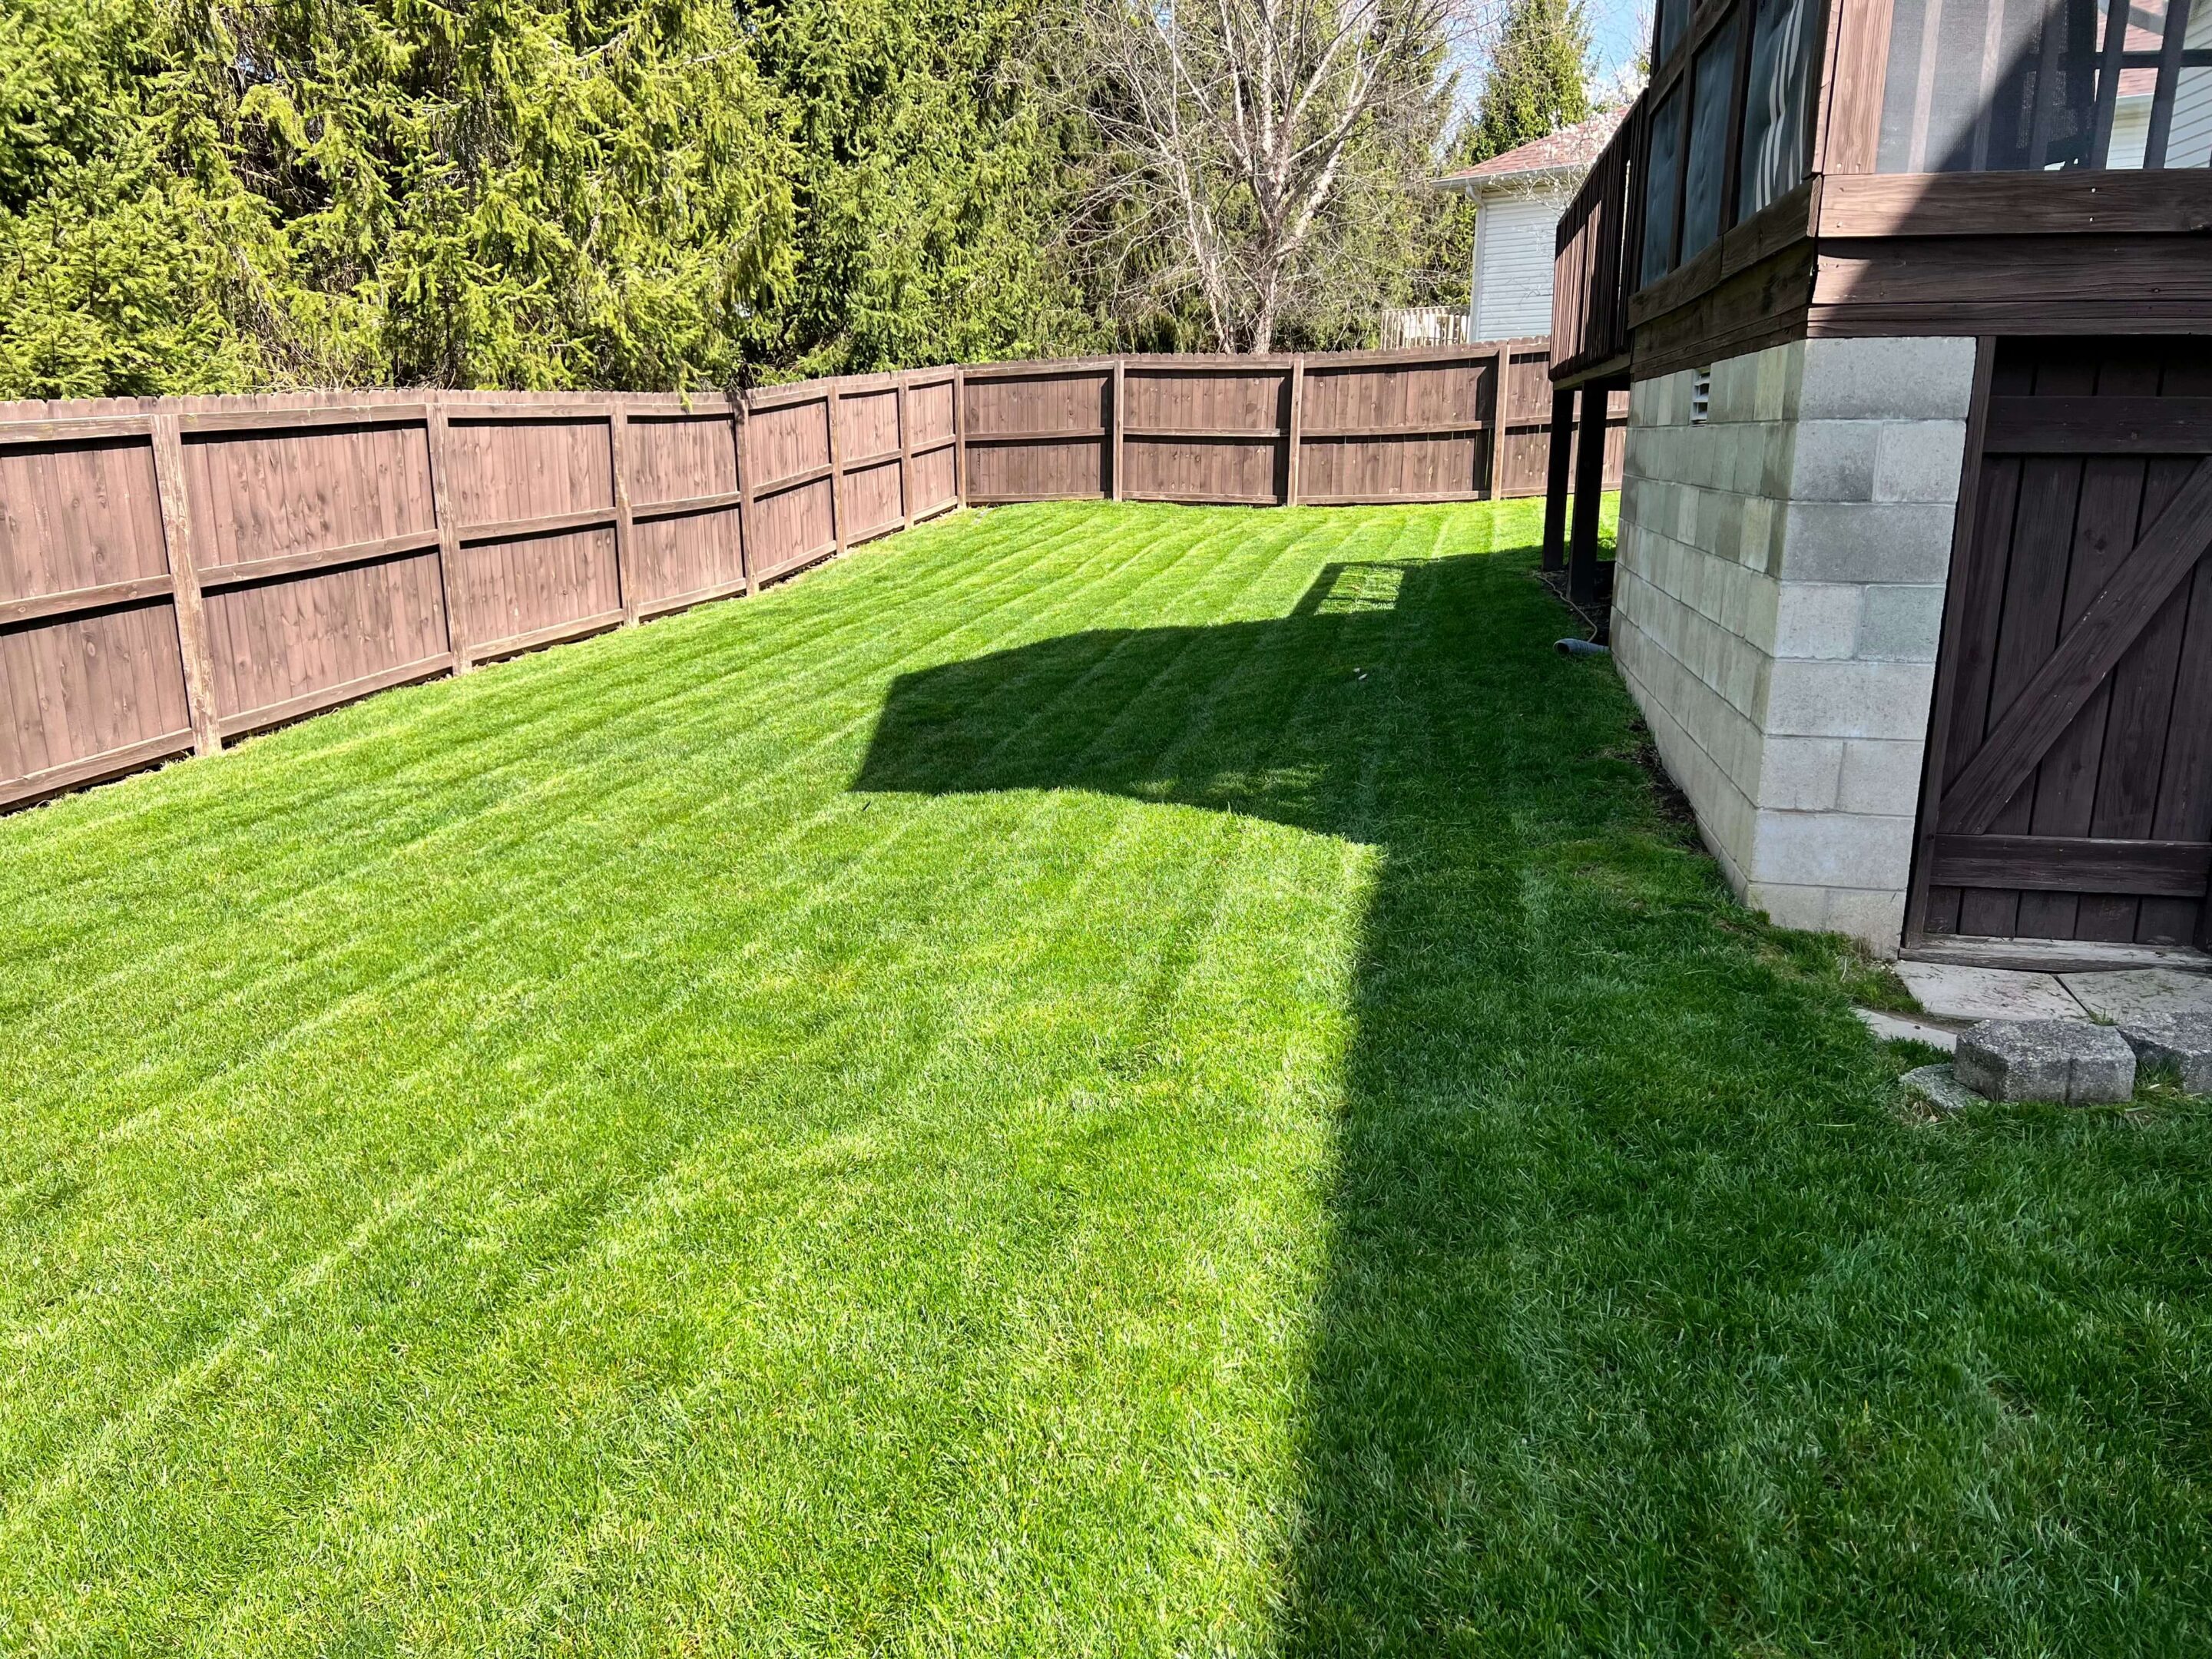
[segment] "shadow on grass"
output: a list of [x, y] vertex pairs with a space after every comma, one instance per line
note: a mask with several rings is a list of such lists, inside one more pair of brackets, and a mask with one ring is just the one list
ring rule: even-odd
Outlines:
[[[2114, 1449], [2096, 1430], [2034, 1441], [1994, 1398], [1994, 1372], [2124, 1423], [2136, 1384], [2006, 1310], [2012, 1297], [2091, 1300], [2081, 1276], [2130, 1279], [2129, 1249], [2163, 1254], [2145, 1280], [2186, 1282], [2188, 1264], [2151, 1241], [2176, 1219], [2176, 1188], [2136, 1182], [2144, 1232], [2074, 1262], [2051, 1239], [2084, 1231], [2138, 1172], [2108, 1170], [2104, 1190], [2069, 1190], [2068, 1127], [1977, 1167], [1891, 1115], [1887, 1080], [1833, 988], [1778, 965], [1639, 769], [1627, 703], [1607, 665], [1551, 652], [1566, 622], [1510, 555], [1328, 567], [1291, 616], [1214, 627], [1089, 631], [903, 676], [894, 684], [854, 788], [927, 793], [1070, 787], [1255, 815], [1375, 846], [1379, 867], [1361, 939], [1326, 1273], [1305, 1398], [1301, 1504], [1284, 1622], [1290, 1652], [1668, 1650], [1814, 1642], [1881, 1650], [1900, 1643], [2138, 1640], [2192, 1601], [2193, 1550], [2160, 1546], [2136, 1517], [2160, 1489], [2154, 1445], [2137, 1469], [2084, 1470]], [[2072, 1456], [2063, 1540], [2051, 1542], [2048, 1483]], [[2203, 1535], [2194, 1503], [2165, 1510], [2177, 1538]], [[2039, 1203], [2038, 1241], [2024, 1249], [2008, 1226]], [[2120, 1590], [2114, 1551], [2142, 1576]]]

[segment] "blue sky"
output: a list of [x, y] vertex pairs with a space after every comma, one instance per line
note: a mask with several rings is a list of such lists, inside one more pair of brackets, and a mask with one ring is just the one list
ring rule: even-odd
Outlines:
[[1644, 44], [1650, 25], [1650, 10], [1636, 0], [1585, 0], [1586, 12], [1592, 27], [1595, 52], [1601, 76], [1632, 57]]

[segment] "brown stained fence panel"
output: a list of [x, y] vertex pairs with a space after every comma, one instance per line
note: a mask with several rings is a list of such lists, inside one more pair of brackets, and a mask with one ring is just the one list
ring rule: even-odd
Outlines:
[[629, 453], [628, 491], [634, 510], [702, 497], [734, 494], [739, 487], [732, 415], [726, 407], [687, 413], [654, 414], [628, 410]]
[[428, 487], [427, 434], [421, 413], [394, 411], [394, 419], [356, 424], [299, 427], [273, 412], [264, 427], [186, 433], [182, 440], [195, 563], [204, 571], [435, 529], [435, 520]]
[[192, 746], [179, 637], [149, 438], [120, 434], [0, 447], [0, 805], [21, 800], [185, 751]]
[[1501, 497], [1541, 496], [1546, 491], [1553, 394], [1547, 343], [1540, 340], [1516, 343], [1508, 350], [1504, 384], [1504, 407], [1497, 477], [1498, 492]]
[[1132, 358], [1124, 366], [1121, 419], [1122, 495], [1123, 499], [1273, 505], [1285, 498], [1290, 363], [1246, 366], [1212, 362], [1206, 366]]
[[461, 526], [507, 523], [592, 510], [611, 511], [614, 498], [608, 422], [603, 414], [554, 412], [529, 416], [482, 412], [463, 404], [449, 409], [449, 495]]
[[351, 414], [279, 409], [188, 418], [181, 445], [189, 533], [204, 601], [216, 729], [226, 738], [275, 725], [452, 666], [428, 466], [427, 418], [422, 408], [385, 404]]
[[0, 696], [5, 700], [5, 731], [0, 733], [0, 804], [21, 800], [186, 751], [192, 746], [173, 607], [163, 601], [87, 613], [0, 632]]
[[168, 571], [149, 439], [121, 436], [76, 444], [64, 442], [0, 448], [0, 603], [164, 574]]
[[638, 509], [631, 533], [631, 562], [624, 579], [635, 586], [641, 615], [649, 616], [742, 591], [745, 580], [740, 507], [735, 500], [713, 510], [659, 514]]
[[615, 626], [623, 616], [613, 526], [605, 522], [568, 531], [477, 538], [464, 526], [458, 570], [448, 573], [447, 586], [473, 660], [484, 660]]
[[900, 415], [901, 396], [896, 376], [842, 382], [837, 396], [845, 541], [848, 546], [903, 527], [907, 513], [902, 476], [904, 463]]
[[611, 434], [604, 411], [559, 404], [545, 410], [462, 404], [447, 410], [447, 490], [457, 522], [459, 544], [446, 582], [458, 633], [472, 660], [483, 660], [613, 626], [622, 619], [623, 602], [617, 562]]
[[297, 718], [391, 685], [441, 672], [451, 665], [435, 545], [404, 555], [210, 591], [204, 599], [220, 732], [227, 738]]
[[909, 380], [907, 400], [909, 510], [913, 520], [932, 516], [958, 504], [953, 380], [950, 377], [933, 380], [916, 376]]
[[1100, 499], [1108, 495], [1113, 375], [1110, 364], [1086, 362], [969, 371], [965, 381], [964, 442], [968, 475], [967, 500], [975, 504], [1063, 499]]
[[900, 461], [896, 459], [848, 471], [845, 478], [845, 501], [848, 519], [847, 543], [855, 544], [901, 528], [904, 512]]
[[1479, 499], [1490, 493], [1490, 444], [1498, 385], [1495, 354], [1419, 362], [1309, 362], [1304, 378], [1300, 500], [1311, 504]]
[[732, 411], [725, 405], [688, 411], [625, 410], [626, 484], [631, 518], [628, 558], [623, 573], [623, 592], [644, 617], [743, 590], [746, 578], [735, 426]]
[[752, 573], [757, 581], [784, 574], [835, 552], [836, 546], [834, 493], [830, 479], [830, 396], [819, 388], [779, 388], [770, 399], [754, 405], [747, 424], [747, 457], [752, 470]]

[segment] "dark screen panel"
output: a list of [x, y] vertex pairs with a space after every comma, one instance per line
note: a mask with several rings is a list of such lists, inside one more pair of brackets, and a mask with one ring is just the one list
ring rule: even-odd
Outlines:
[[1654, 68], [1663, 66], [1679, 44], [1690, 15], [1692, 0], [1659, 0], [1656, 28], [1656, 47], [1653, 61]]
[[[2039, 170], [2092, 165], [2102, 24], [2098, 0], [1895, 0], [1883, 109], [1878, 169], [1887, 172]], [[2154, 70], [2137, 67], [2120, 76], [2110, 166], [2141, 166], [2142, 142], [2156, 77]], [[2166, 15], [2160, 0], [2129, 7], [2126, 46], [2137, 60], [2154, 52]]]
[[1737, 32], [1732, 22], [1723, 22], [1698, 54], [1691, 75], [1692, 100], [1680, 256], [1685, 261], [1712, 243], [1723, 230], [1729, 117], [1735, 76]]
[[1638, 284], [1648, 283], [1674, 268], [1683, 131], [1683, 83], [1679, 82], [1659, 103], [1652, 117], [1645, 179], [1644, 235]]

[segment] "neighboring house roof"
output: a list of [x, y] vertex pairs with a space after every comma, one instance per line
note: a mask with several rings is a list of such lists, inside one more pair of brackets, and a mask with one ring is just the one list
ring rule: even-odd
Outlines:
[[1626, 114], [1625, 108], [1604, 112], [1468, 167], [1443, 175], [1432, 181], [1439, 187], [1480, 194], [1496, 189], [1525, 189], [1547, 183], [1578, 181], [1600, 155]]

